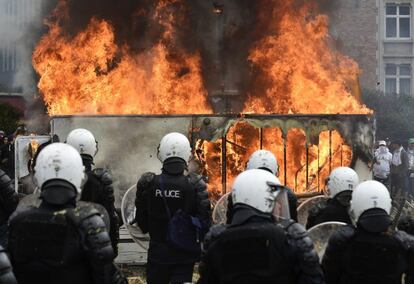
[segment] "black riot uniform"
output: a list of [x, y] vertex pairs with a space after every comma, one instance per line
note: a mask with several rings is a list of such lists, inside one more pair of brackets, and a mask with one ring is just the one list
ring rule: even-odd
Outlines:
[[228, 225], [218, 225], [211, 228], [205, 239], [203, 256], [199, 267], [200, 273], [199, 284], [244, 284], [259, 283], [264, 284], [269, 283], [324, 283], [323, 276], [317, 253], [313, 250], [313, 242], [308, 236], [305, 229], [299, 224], [291, 220], [282, 221], [276, 224], [270, 214], [264, 214], [247, 205], [237, 204], [234, 208], [232, 223]]
[[211, 216], [212, 216], [211, 204], [210, 202], [206, 184], [203, 176], [195, 173], [191, 173], [188, 177], [190, 184], [195, 188], [196, 192], [197, 203], [196, 212], [196, 216], [200, 219], [202, 227], [201, 238], [206, 234], [211, 226], [212, 222]]
[[19, 209], [10, 217], [9, 250], [16, 277], [19, 284], [31, 283], [54, 284], [58, 283], [63, 284], [81, 284], [126, 283], [126, 280], [118, 270], [113, 263], [115, 255], [104, 223], [98, 212], [91, 205], [76, 206], [76, 189], [70, 184], [61, 180], [52, 180], [45, 183], [42, 187], [41, 197], [42, 201], [39, 208], [32, 207]]
[[19, 201], [18, 195], [14, 189], [12, 181], [6, 174], [4, 171], [0, 170], [0, 243], [3, 247], [7, 247], [7, 222], [10, 216], [16, 208]]
[[308, 229], [321, 223], [334, 221], [338, 222], [342, 222], [348, 224], [353, 224], [348, 213], [349, 203], [352, 193], [352, 191], [345, 191], [338, 194], [325, 202], [320, 203], [310, 209], [306, 225], [307, 230]]
[[197, 216], [203, 225], [210, 225], [210, 204], [205, 189], [205, 184], [196, 178], [183, 175], [186, 166], [185, 162], [179, 158], [169, 158], [164, 162], [161, 175], [156, 175], [152, 173], [146, 173], [139, 180], [137, 186], [137, 192], [135, 204], [137, 209], [136, 214], [136, 222], [143, 232], [150, 234], [150, 244], [148, 252], [147, 277], [148, 284], [176, 283], [191, 282], [194, 264], [200, 257], [198, 254], [186, 252], [175, 248], [168, 244], [166, 237], [169, 219], [165, 205], [167, 204], [172, 217], [177, 210], [181, 209], [193, 216]]
[[115, 208], [114, 202], [115, 202], [113, 185], [112, 184], [112, 179], [109, 173], [103, 169], [100, 168], [92, 170], [93, 159], [90, 155], [81, 154], [83, 162], [88, 179], [83, 188], [80, 201], [83, 201], [96, 203], [101, 205], [107, 210], [110, 220], [110, 229], [109, 233], [111, 240], [112, 246], [116, 255], [118, 254], [119, 226], [119, 222], [118, 215]]
[[326, 280], [328, 284], [343, 284], [347, 283], [362, 284], [398, 284], [402, 283], [402, 277], [405, 273], [405, 283], [408, 284], [414, 283], [414, 238], [402, 231], [392, 232], [389, 229], [391, 222], [389, 215], [381, 209], [374, 208], [364, 212], [361, 216], [356, 227], [349, 225], [342, 228], [331, 236], [322, 263], [325, 274]]
[[398, 229], [407, 233], [413, 236], [414, 236], [414, 222], [413, 218], [409, 215], [403, 215], [400, 219], [398, 223]]
[[11, 264], [7, 254], [4, 248], [0, 246], [0, 283], [3, 284], [17, 284], [17, 282], [12, 270]]

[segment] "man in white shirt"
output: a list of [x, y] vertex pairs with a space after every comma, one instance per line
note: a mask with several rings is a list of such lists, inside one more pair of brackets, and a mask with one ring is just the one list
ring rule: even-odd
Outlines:
[[390, 152], [386, 145], [385, 141], [381, 140], [380, 142], [379, 140], [379, 146], [376, 150], [375, 153], [373, 169], [374, 176], [374, 180], [376, 180], [382, 183], [386, 186], [389, 187], [390, 183], [390, 177], [389, 179], [390, 172], [390, 168], [392, 160], [393, 155]]

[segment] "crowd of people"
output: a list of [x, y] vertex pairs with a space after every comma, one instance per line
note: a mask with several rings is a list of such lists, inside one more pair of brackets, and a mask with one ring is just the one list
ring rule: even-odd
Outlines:
[[407, 145], [407, 150], [403, 148], [403, 144], [401, 141], [397, 140], [388, 143], [384, 140], [378, 141], [378, 146], [374, 154], [374, 160], [373, 169], [374, 179], [384, 184], [390, 191], [392, 196], [394, 197], [400, 194], [414, 197], [414, 138], [409, 138]]
[[[245, 170], [234, 180], [228, 202], [226, 224], [212, 226], [210, 201], [206, 187], [206, 179], [190, 169], [191, 147], [187, 137], [179, 133], [170, 133], [163, 137], [158, 148], [158, 157], [162, 164], [161, 174], [146, 172], [138, 179], [135, 203], [136, 213], [132, 223], [150, 236], [146, 277], [149, 284], [192, 283], [195, 264], [199, 263], [199, 284], [312, 283], [368, 283], [414, 283], [414, 223], [409, 216], [396, 229], [391, 216], [391, 196], [398, 191], [408, 191], [412, 185], [414, 138], [409, 140], [409, 148], [406, 152], [398, 141], [393, 143], [393, 154], [389, 153], [386, 143], [381, 140], [375, 153], [374, 180], [361, 182], [356, 172], [347, 166], [333, 169], [325, 183], [329, 199], [308, 211], [307, 229], [326, 222], [336, 221], [345, 224], [331, 236], [324, 255], [320, 260], [306, 229], [297, 222], [297, 199], [294, 193], [280, 182], [277, 159], [270, 151], [258, 150], [250, 157]], [[64, 143], [51, 141], [38, 148], [32, 169], [33, 181], [40, 191], [38, 204], [19, 203], [23, 196], [17, 193], [7, 171], [0, 170], [0, 283], [127, 283], [126, 278], [114, 263], [117, 252], [119, 232], [119, 220], [114, 204], [114, 191], [109, 173], [94, 166], [94, 158], [98, 151], [98, 144], [93, 134], [85, 129], [76, 129], [70, 132]]]

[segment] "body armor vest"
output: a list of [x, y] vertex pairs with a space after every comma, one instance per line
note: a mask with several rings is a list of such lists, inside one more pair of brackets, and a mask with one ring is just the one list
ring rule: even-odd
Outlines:
[[228, 284], [237, 283], [241, 284], [254, 283], [293, 283], [291, 277], [293, 274], [293, 265], [287, 254], [287, 242], [285, 233], [282, 228], [276, 226], [270, 223], [255, 223], [247, 225], [234, 227], [230, 227], [221, 234], [219, 239], [213, 243], [209, 250], [211, 257], [209, 263], [215, 266], [215, 270], [220, 274], [219, 279], [222, 279], [221, 284]]
[[20, 283], [59, 283], [63, 284], [68, 283], [91, 283], [91, 278], [87, 261], [83, 251], [80, 234], [76, 226], [76, 221], [69, 217], [71, 209], [67, 209], [60, 211], [53, 211], [42, 209], [33, 209], [20, 213], [12, 219], [10, 226], [10, 251], [17, 278]]
[[355, 235], [351, 241], [345, 253], [345, 269], [347, 270], [344, 274], [346, 280], [340, 283], [371, 284], [372, 283], [381, 284], [400, 284], [403, 273], [406, 271], [406, 265], [404, 249], [401, 243], [391, 235], [385, 234], [375, 234], [361, 233]]

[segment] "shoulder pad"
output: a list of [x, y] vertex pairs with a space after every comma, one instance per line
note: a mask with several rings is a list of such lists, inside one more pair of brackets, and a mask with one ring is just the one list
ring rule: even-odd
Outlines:
[[355, 232], [356, 232], [354, 227], [350, 225], [348, 225], [338, 229], [331, 237], [329, 241], [331, 243], [335, 244], [335, 245], [343, 243], [352, 238], [355, 234]]
[[201, 182], [203, 184], [205, 184], [201, 175], [195, 173], [191, 173], [187, 176], [189, 177], [189, 182], [194, 185], [195, 185]]
[[112, 178], [109, 172], [106, 170], [102, 168], [96, 168], [98, 169], [94, 169], [93, 172], [103, 183], [108, 184], [112, 184]]
[[395, 238], [400, 241], [405, 249], [414, 249], [414, 236], [410, 235], [403, 231], [396, 231], [394, 235]]
[[213, 242], [216, 239], [226, 230], [227, 226], [222, 224], [218, 224], [220, 225], [215, 225], [211, 227], [209, 231], [206, 235], [204, 240], [205, 244], [209, 244]]
[[277, 223], [277, 227], [278, 226], [282, 227], [285, 231], [292, 225], [296, 223], [294, 220], [290, 219], [284, 219], [286, 220], [281, 220], [281, 221]]
[[20, 215], [25, 214], [29, 211], [35, 209], [37, 209], [37, 207], [33, 205], [19, 205], [14, 212], [10, 215], [9, 219], [9, 223], [13, 221], [15, 218], [19, 218]]
[[[86, 219], [91, 218], [91, 217], [96, 215], [100, 216], [100, 215], [99, 211], [90, 204], [86, 203], [88, 202], [83, 202], [82, 204], [78, 204], [77, 208], [67, 210], [63, 210], [67, 212], [67, 213], [75, 223], [76, 224], [78, 225]], [[56, 212], [56, 214], [58, 213], [60, 212]]]
[[290, 225], [289, 226], [284, 228], [289, 238], [298, 239], [302, 238], [307, 237], [307, 232], [305, 228], [302, 225], [291, 220], [292, 221]]
[[192, 173], [188, 175], [189, 181], [192, 186], [198, 191], [196, 192], [202, 192], [206, 191], [207, 187], [205, 182], [202, 177], [203, 176], [193, 173]]
[[319, 202], [313, 206], [309, 209], [309, 216], [313, 216], [313, 217], [317, 216], [322, 213], [322, 212], [327, 206], [327, 201], [322, 201], [324, 202]]
[[414, 220], [409, 216], [402, 216], [400, 219], [399, 223], [398, 221], [398, 229], [404, 231], [409, 234], [413, 234], [414, 232]]
[[155, 173], [149, 172], [145, 172], [140, 178], [137, 185], [139, 187], [145, 187], [152, 183], [155, 177]]
[[2, 170], [0, 170], [0, 187], [6, 187], [10, 185], [12, 181], [8, 175]]

